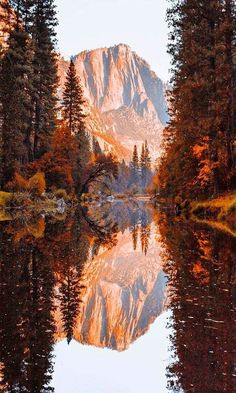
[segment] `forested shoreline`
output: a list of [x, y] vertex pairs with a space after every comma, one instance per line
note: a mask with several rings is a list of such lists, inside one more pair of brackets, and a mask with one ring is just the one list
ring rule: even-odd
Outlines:
[[172, 88], [169, 94], [169, 102], [171, 119], [169, 125], [164, 132], [163, 148], [164, 150], [155, 180], [155, 186], [161, 197], [197, 200], [213, 198], [223, 193], [232, 193], [236, 187], [236, 76], [235, 47], [236, 23], [235, 2], [231, 0], [219, 1], [214, 0], [201, 2], [193, 0], [185, 1], [172, 1], [167, 17], [170, 30], [169, 52], [172, 58]]

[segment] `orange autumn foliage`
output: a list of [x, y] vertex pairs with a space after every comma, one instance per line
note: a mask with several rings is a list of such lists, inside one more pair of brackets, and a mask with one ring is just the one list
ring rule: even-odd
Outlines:
[[43, 194], [45, 192], [46, 186], [45, 176], [44, 173], [40, 172], [37, 173], [29, 179], [28, 183], [28, 187], [27, 187], [31, 193], [32, 193], [39, 196]]
[[31, 174], [36, 171], [39, 171], [45, 173], [46, 183], [48, 188], [52, 187], [66, 189], [69, 193], [73, 190], [75, 181], [76, 173], [76, 168], [78, 152], [78, 146], [77, 141], [75, 136], [71, 134], [70, 130], [64, 125], [59, 125], [53, 137], [52, 142], [52, 150], [49, 152], [44, 154], [39, 160], [29, 164], [26, 168], [26, 171]]
[[15, 192], [22, 192], [29, 191], [29, 193], [34, 195], [36, 196], [40, 196], [45, 192], [46, 186], [45, 176], [44, 173], [40, 172], [35, 173], [29, 180], [25, 179], [22, 175], [17, 172], [16, 171], [13, 181], [8, 183], [7, 188]]

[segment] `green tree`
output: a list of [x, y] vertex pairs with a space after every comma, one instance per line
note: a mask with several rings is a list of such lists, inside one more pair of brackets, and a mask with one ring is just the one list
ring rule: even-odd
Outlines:
[[151, 171], [151, 161], [148, 144], [146, 140], [145, 142], [142, 146], [142, 150], [140, 159], [141, 177], [141, 184], [143, 189], [145, 189], [147, 186], [150, 180], [151, 176], [150, 177]]
[[130, 165], [131, 167], [131, 173], [129, 185], [131, 185], [133, 184], [138, 186], [139, 184], [140, 177], [139, 176], [139, 169], [140, 171], [139, 162], [139, 158], [138, 154], [137, 145], [134, 145], [132, 160]]
[[50, 149], [50, 141], [55, 129], [56, 107], [57, 98], [56, 100], [57, 84], [58, 80], [57, 75], [57, 63], [55, 47], [56, 40], [55, 28], [57, 24], [55, 5], [53, 0], [35, 0], [35, 5], [32, 32], [32, 36], [34, 48], [33, 67], [34, 74], [33, 79], [34, 95], [33, 100], [34, 104], [33, 129], [33, 133], [32, 137], [34, 158], [39, 158]]
[[83, 95], [83, 91], [79, 77], [77, 76], [75, 66], [72, 59], [68, 69], [66, 81], [63, 94], [63, 107], [64, 119], [72, 134], [75, 134], [76, 136], [78, 148], [78, 156], [76, 172], [76, 186], [78, 193], [81, 186], [81, 179], [91, 156], [90, 145], [90, 141], [88, 135], [86, 131], [85, 122], [86, 115], [84, 113], [84, 107], [85, 101]]
[[95, 153], [95, 157], [96, 157], [102, 154], [102, 151], [99, 143], [97, 139], [95, 139], [97, 138], [93, 136], [92, 143], [92, 148], [94, 155]]
[[8, 47], [1, 61], [0, 88], [1, 112], [2, 165], [2, 185], [4, 185], [13, 178], [15, 172], [21, 164], [27, 162], [29, 158], [29, 153], [28, 142], [31, 123], [32, 105], [31, 95], [32, 93], [32, 69], [31, 65], [32, 55], [32, 51], [28, 34], [20, 25], [16, 24], [15, 28], [11, 31], [8, 40]]
[[64, 118], [67, 125], [73, 134], [84, 131], [85, 130], [85, 126], [84, 119], [85, 121], [84, 107], [85, 101], [83, 95], [83, 91], [79, 77], [77, 76], [75, 66], [73, 60], [71, 59], [67, 74], [63, 95], [63, 104]]

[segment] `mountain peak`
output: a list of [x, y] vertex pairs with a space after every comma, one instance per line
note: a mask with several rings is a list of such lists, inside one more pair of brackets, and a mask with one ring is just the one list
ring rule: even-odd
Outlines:
[[[121, 43], [108, 48], [107, 47], [83, 51], [74, 57], [75, 65], [77, 72], [81, 79], [85, 97], [90, 107], [93, 108], [100, 117], [105, 125], [102, 132], [103, 138], [105, 134], [117, 139], [121, 143], [124, 148], [129, 150], [131, 157], [134, 144], [141, 145], [145, 139], [151, 140], [152, 144], [151, 151], [153, 158], [157, 156], [160, 150], [160, 144], [162, 131], [168, 119], [166, 98], [165, 97], [165, 86], [162, 81], [151, 68], [149, 64], [132, 50], [130, 46], [123, 43]], [[66, 69], [63, 60], [60, 65], [60, 72], [62, 84], [65, 77]]]
[[148, 63], [136, 54], [127, 44], [122, 43], [109, 48], [100, 48], [93, 50], [82, 52], [75, 57], [75, 62], [77, 71], [81, 78], [83, 83], [86, 97], [90, 103], [98, 108], [103, 112], [119, 109], [123, 107], [128, 107], [133, 109], [138, 115], [143, 116], [149, 114], [151, 118], [155, 117], [159, 120], [161, 124], [165, 125], [167, 118], [166, 107], [164, 93], [164, 84], [151, 69]]

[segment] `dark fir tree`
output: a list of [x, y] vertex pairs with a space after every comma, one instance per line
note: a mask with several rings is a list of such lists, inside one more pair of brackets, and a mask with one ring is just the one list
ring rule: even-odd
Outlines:
[[137, 145], [134, 145], [133, 156], [132, 155], [131, 168], [131, 177], [130, 182], [131, 186], [133, 184], [139, 186], [139, 159], [138, 154]]
[[78, 193], [81, 185], [81, 177], [84, 171], [86, 166], [90, 159], [91, 155], [89, 138], [85, 126], [85, 120], [84, 107], [85, 101], [83, 95], [83, 91], [80, 80], [76, 73], [75, 66], [73, 60], [71, 60], [68, 70], [63, 96], [63, 105], [64, 119], [66, 123], [69, 128], [71, 133], [76, 135], [78, 152], [78, 160], [75, 178], [76, 186]]
[[34, 158], [39, 158], [46, 152], [49, 150], [51, 137], [55, 129], [56, 105], [57, 99], [56, 101], [57, 84], [58, 80], [57, 75], [57, 64], [55, 48], [56, 35], [55, 30], [57, 23], [55, 5], [53, 0], [39, 0], [35, 2], [35, 7], [32, 31], [34, 50], [33, 66], [34, 74], [33, 84], [34, 90], [34, 126], [32, 138]]
[[0, 89], [1, 111], [1, 128], [2, 150], [2, 185], [10, 181], [21, 164], [27, 162], [29, 158], [29, 136], [31, 124], [32, 106], [32, 50], [29, 36], [20, 23], [15, 22], [15, 25], [10, 33], [7, 44], [7, 48], [1, 61]]
[[99, 143], [97, 139], [95, 139], [97, 138], [93, 136], [92, 145], [92, 149], [95, 156], [96, 157], [101, 155], [102, 153], [102, 151]]
[[77, 75], [74, 63], [72, 59], [71, 59], [67, 74], [63, 95], [63, 103], [64, 119], [72, 134], [76, 134], [80, 132], [84, 131], [85, 128], [84, 119], [85, 121], [84, 106], [85, 103], [83, 95], [83, 91], [79, 77]]
[[140, 159], [141, 177], [141, 184], [143, 189], [145, 189], [147, 186], [151, 178], [151, 160], [148, 145], [147, 141], [144, 142], [146, 143], [142, 145], [142, 150]]

